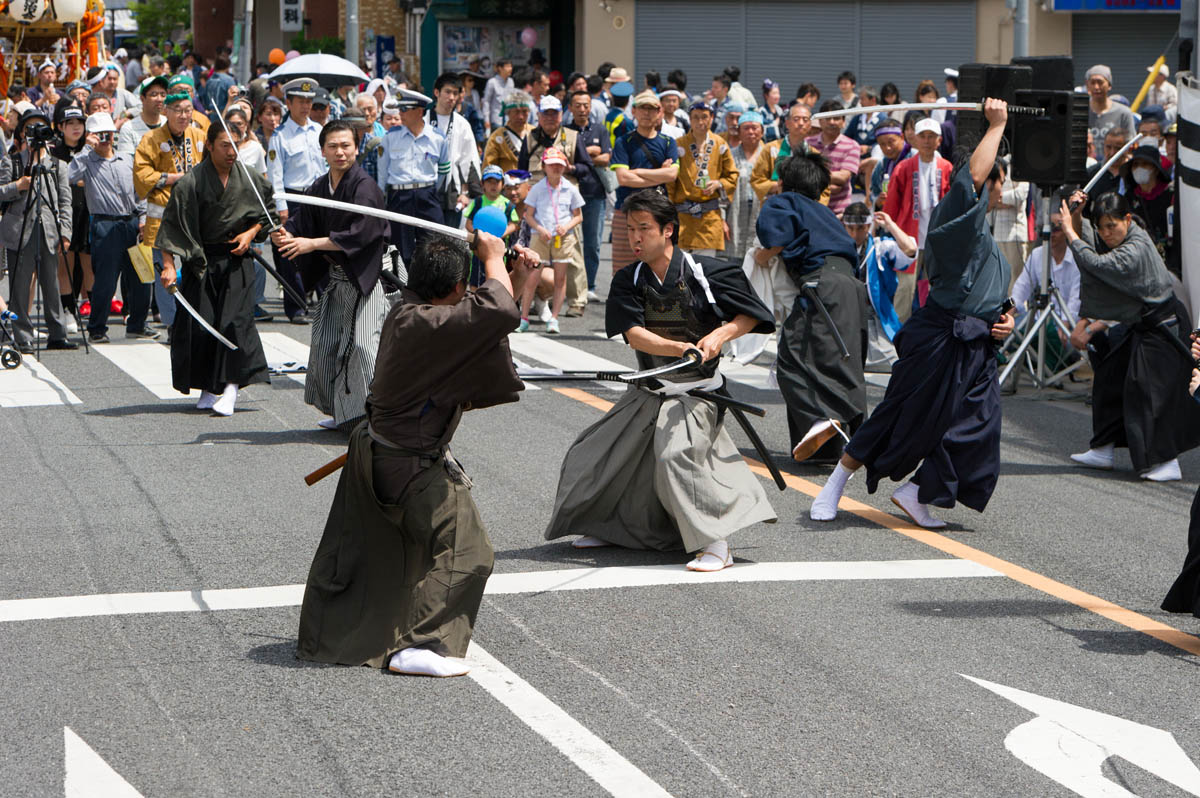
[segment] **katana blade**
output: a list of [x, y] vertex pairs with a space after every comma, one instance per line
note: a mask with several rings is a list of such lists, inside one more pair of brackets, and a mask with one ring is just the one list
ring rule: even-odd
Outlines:
[[213, 336], [231, 350], [237, 351], [238, 347], [220, 333], [193, 308], [178, 289], [178, 285], [172, 285], [168, 290], [174, 296], [175, 300], [202, 328]]
[[308, 309], [308, 303], [305, 297], [300, 294], [293, 286], [286, 281], [274, 267], [257, 252], [251, 247], [247, 253], [264, 268], [290, 297], [295, 302], [302, 308]]
[[621, 381], [630, 382], [657, 377], [699, 365], [704, 358], [698, 349], [691, 349], [675, 362], [647, 370], [620, 375]]
[[1082, 190], [1085, 193], [1090, 193], [1090, 191], [1111, 166], [1115, 163], [1126, 153], [1136, 145], [1146, 135], [1140, 132], [1128, 142], [1120, 149], [1100, 167], [1090, 181], [1086, 184]]
[[394, 212], [363, 205], [289, 193], [282, 193], [277, 196], [289, 202], [293, 202], [364, 214], [428, 230], [469, 242], [472, 235], [465, 230]]
[[[881, 112], [888, 113], [897, 111], [924, 110], [971, 111], [983, 111], [983, 103], [965, 102], [956, 102], [952, 103], [903, 103], [891, 105], [870, 106], [839, 109], [818, 113], [812, 116], [813, 122], [828, 118], [851, 116]], [[1017, 114], [1038, 115], [1045, 113], [1043, 109], [1036, 107], [1009, 105], [1007, 109], [1009, 113]]]

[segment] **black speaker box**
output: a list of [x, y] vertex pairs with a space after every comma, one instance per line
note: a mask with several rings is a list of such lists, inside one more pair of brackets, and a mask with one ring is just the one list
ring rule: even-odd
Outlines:
[[1071, 91], [1019, 90], [1016, 97], [1016, 105], [1040, 107], [1045, 112], [1035, 117], [1022, 115], [1017, 118], [1012, 141], [1012, 179], [1052, 187], [1068, 183], [1081, 184], [1086, 182], [1088, 95]]
[[[1016, 104], [1016, 95], [1018, 91], [1031, 89], [1033, 82], [1033, 70], [1030, 66], [971, 63], [959, 66], [959, 102], [981, 102], [988, 97], [1006, 100], [1008, 104]], [[987, 130], [987, 124], [982, 113], [975, 111], [960, 111], [957, 115], [957, 145], [973, 150]], [[1014, 120], [1010, 117], [1004, 139], [1011, 143]]]
[[1043, 90], [1053, 90], [1072, 91], [1074, 87], [1073, 59], [1068, 56], [1033, 56], [1013, 58], [1012, 65], [1027, 66], [1033, 70], [1032, 77], [1032, 85], [1028, 88]]

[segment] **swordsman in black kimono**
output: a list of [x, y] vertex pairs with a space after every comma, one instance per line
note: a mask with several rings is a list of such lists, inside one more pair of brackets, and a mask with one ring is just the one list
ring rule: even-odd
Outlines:
[[689, 570], [718, 571], [733, 563], [727, 537], [734, 531], [759, 522], [774, 522], [775, 515], [758, 480], [743, 461], [723, 425], [725, 414], [718, 402], [688, 394], [693, 390], [721, 392], [724, 382], [718, 368], [722, 345], [746, 333], [772, 333], [774, 326], [771, 312], [760, 302], [738, 265], [685, 253], [676, 246], [679, 222], [675, 206], [659, 193], [645, 189], [625, 199], [626, 236], [639, 261], [616, 272], [606, 304], [606, 330], [611, 337], [620, 333], [636, 352], [642, 370], [683, 365], [652, 380], [638, 382], [598, 421], [578, 436], [563, 462], [553, 514], [544, 538], [582, 535], [572, 544], [581, 548], [614, 545], [638, 549], [694, 551]]
[[809, 511], [813, 521], [833, 520], [846, 483], [855, 470], [866, 465], [868, 490], [873, 493], [882, 476], [899, 482], [916, 472], [908, 482], [893, 493], [892, 500], [919, 526], [936, 529], [946, 524], [929, 513], [927, 504], [950, 508], [959, 502], [980, 512], [985, 508], [998, 480], [1001, 410], [994, 341], [1003, 340], [1013, 329], [1013, 317], [1004, 310], [1011, 269], [1002, 256], [987, 223], [990, 184], [1001, 177], [995, 161], [1007, 118], [1007, 103], [988, 98], [984, 112], [990, 127], [973, 153], [959, 165], [947, 194], [933, 211], [926, 240], [925, 262], [930, 281], [929, 301], [902, 328], [895, 339], [898, 355], [884, 399], [846, 445], [844, 454]]

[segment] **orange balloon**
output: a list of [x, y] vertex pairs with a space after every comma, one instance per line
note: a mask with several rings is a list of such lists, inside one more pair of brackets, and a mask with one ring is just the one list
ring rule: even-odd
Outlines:
[[283, 50], [279, 48], [274, 48], [269, 52], [268, 59], [270, 63], [277, 66], [283, 64], [285, 60], [285, 54]]

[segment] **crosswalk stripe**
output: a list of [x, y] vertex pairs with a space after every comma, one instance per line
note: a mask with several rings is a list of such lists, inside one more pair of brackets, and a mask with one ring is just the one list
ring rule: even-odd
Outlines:
[[[275, 332], [261, 332], [260, 337], [268, 363], [275, 365], [286, 363], [296, 363], [307, 366], [309, 358], [309, 346], [283, 333]], [[301, 384], [305, 384], [305, 373], [287, 373], [287, 377]]]
[[[591, 354], [575, 347], [532, 333], [512, 333], [508, 338], [511, 351], [516, 355], [534, 360], [545, 366], [566, 371], [629, 371], [628, 367]], [[624, 390], [625, 384], [606, 382], [590, 382], [593, 388], [613, 390]], [[526, 389], [538, 390], [539, 386], [534, 382], [526, 381]]]
[[73, 404], [81, 404], [81, 400], [60, 381], [46, 366], [30, 356], [25, 356], [19, 368], [11, 370], [0, 368], [0, 408]]
[[172, 373], [169, 347], [153, 341], [118, 339], [106, 344], [93, 344], [91, 347], [152, 393], [158, 398], [164, 400], [185, 400], [189, 398], [175, 389], [172, 384]]

